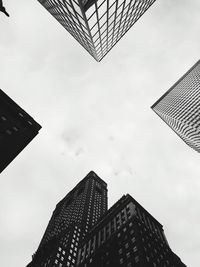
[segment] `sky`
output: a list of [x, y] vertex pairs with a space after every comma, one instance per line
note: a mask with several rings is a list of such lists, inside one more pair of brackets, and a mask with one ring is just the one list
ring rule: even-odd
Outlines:
[[100, 63], [96, 62], [46, 10], [35, 0], [20, 0], [16, 1], [4, 0], [4, 4], [10, 14], [9, 18], [0, 13], [0, 87], [42, 126], [38, 135], [1, 174], [0, 185], [0, 250], [1, 266], [14, 267], [26, 266], [37, 248], [56, 204], [91, 170], [95, 171], [108, 185], [109, 208], [124, 194], [129, 193], [162, 224], [170, 246], [186, 265], [193, 267], [199, 267], [200, 241], [200, 210], [199, 206], [200, 200], [200, 164], [199, 154], [187, 146], [149, 107], [184, 74], [199, 59], [200, 35], [199, 0], [157, 0], [152, 6]]

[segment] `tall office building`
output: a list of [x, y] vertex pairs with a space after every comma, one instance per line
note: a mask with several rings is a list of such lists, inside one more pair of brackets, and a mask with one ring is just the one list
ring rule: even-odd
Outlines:
[[94, 172], [90, 172], [83, 180], [76, 185], [74, 189], [69, 192], [57, 205], [47, 227], [38, 249], [34, 256], [32, 262], [27, 266], [42, 267], [46, 266], [63, 267], [67, 266], [74, 267], [75, 263], [77, 257], [78, 247], [89, 230], [107, 210], [107, 186], [105, 182], [97, 176]]
[[2, 172], [13, 159], [25, 148], [28, 144], [38, 133], [41, 127], [36, 121], [19, 106], [9, 97], [0, 89], [0, 172]]
[[122, 37], [133, 25], [147, 10], [156, 0], [82, 0], [38, 0], [59, 22], [97, 61], [100, 61]]
[[200, 152], [200, 61], [199, 61], [190, 69], [162, 96], [152, 106], [152, 108], [164, 122], [170, 126], [174, 132], [180, 136], [186, 144], [187, 144], [198, 152]]
[[97, 176], [94, 172], [90, 172], [84, 179], [57, 204], [37, 251], [33, 257], [33, 261], [26, 266], [29, 267], [120, 267], [118, 266], [127, 267], [135, 266], [142, 267], [185, 267], [178, 256], [173, 253], [165, 237], [162, 225], [135, 200], [129, 195], [124, 196], [107, 211], [107, 184]]
[[136, 201], [129, 195], [127, 195], [122, 197], [119, 201], [110, 208], [87, 235], [85, 239], [82, 243], [79, 249], [77, 264], [78, 267], [128, 267], [185, 267], [178, 256], [174, 254], [170, 248], [165, 236], [162, 225]]

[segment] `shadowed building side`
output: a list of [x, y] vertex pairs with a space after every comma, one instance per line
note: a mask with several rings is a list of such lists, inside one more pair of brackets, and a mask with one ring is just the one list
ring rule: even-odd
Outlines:
[[178, 136], [187, 144], [192, 148], [198, 152], [200, 152], [200, 60], [195, 65], [178, 80], [164, 95], [155, 102], [151, 107], [154, 111]]
[[162, 225], [137, 202], [129, 194], [121, 198], [100, 220], [87, 235], [87, 237], [81, 245], [79, 250], [77, 264], [78, 267], [111, 267], [115, 266], [130, 267], [153, 267], [151, 266], [166, 267], [168, 266], [173, 267], [185, 267], [177, 255], [174, 254], [171, 250], [164, 234]]
[[0, 89], [0, 172], [2, 172], [17, 155], [21, 152], [38, 133], [41, 128], [41, 126], [28, 114]]
[[91, 172], [81, 181], [57, 204], [38, 249], [33, 256], [33, 261], [26, 267], [120, 267], [182, 267], [186, 267], [181, 261], [179, 257], [172, 252], [165, 237], [162, 225], [134, 199], [129, 195], [124, 196], [118, 201], [107, 211], [107, 186], [105, 182], [97, 176], [94, 172]]
[[75, 266], [75, 262], [77, 257], [78, 247], [89, 230], [107, 210], [107, 184], [92, 171], [88, 175], [73, 188], [56, 206], [37, 251], [33, 256], [33, 260], [28, 266], [36, 267], [51, 266]]

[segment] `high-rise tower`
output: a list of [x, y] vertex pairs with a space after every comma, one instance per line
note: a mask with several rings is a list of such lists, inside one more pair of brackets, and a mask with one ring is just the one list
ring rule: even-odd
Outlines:
[[49, 266], [61, 267], [68, 266], [72, 267], [75, 266], [75, 262], [77, 257], [78, 247], [80, 243], [88, 231], [107, 210], [107, 184], [93, 172], [90, 172], [87, 176], [72, 189], [56, 206], [40, 244], [38, 249], [34, 256], [32, 261], [28, 266], [40, 267]]
[[97, 61], [100, 61], [112, 48], [133, 25], [147, 10], [156, 0], [84, 0], [38, 0], [59, 22]]
[[124, 196], [107, 211], [99, 221], [87, 235], [85, 239], [82, 243], [79, 250], [77, 264], [78, 267], [157, 267], [187, 267], [181, 261], [179, 257], [175, 254], [171, 250], [164, 234], [162, 225], [133, 198], [129, 195]]
[[182, 138], [184, 142], [188, 144], [192, 148], [199, 152], [200, 152], [200, 60], [190, 69], [162, 96], [152, 105], [152, 108], [163, 121], [170, 126], [172, 130]]
[[94, 172], [90, 172], [73, 190], [69, 192], [65, 198], [58, 203], [50, 221], [37, 251], [33, 257], [32, 262], [26, 267], [121, 267], [186, 267], [177, 255], [172, 252], [167, 241], [161, 224], [133, 198], [129, 195], [124, 196], [118, 201], [107, 211], [107, 184], [97, 176]]
[[9, 164], [28, 144], [38, 133], [41, 128], [41, 126], [28, 114], [0, 89], [0, 172], [2, 172]]

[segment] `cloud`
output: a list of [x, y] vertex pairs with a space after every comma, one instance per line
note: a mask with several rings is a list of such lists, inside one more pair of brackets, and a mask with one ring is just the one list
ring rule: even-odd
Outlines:
[[[185, 0], [172, 1], [157, 1], [149, 10], [120, 41], [100, 63], [96, 62], [43, 8], [37, 1], [12, 2], [8, 0], [7, 5], [12, 16], [6, 21], [2, 16], [0, 25], [1, 39], [0, 49], [1, 57], [0, 67], [1, 79], [1, 88], [6, 92], [43, 126], [39, 134], [1, 175], [0, 183], [1, 195], [0, 209], [3, 215], [0, 220], [1, 236], [2, 266], [25, 266], [37, 248], [56, 203], [70, 190], [92, 169], [108, 183], [109, 205], [113, 204], [125, 193], [129, 193], [158, 219], [164, 226], [167, 238], [175, 252], [191, 267], [199, 265], [199, 227], [198, 222], [200, 217], [198, 205], [199, 201], [199, 155], [184, 144], [153, 112], [149, 107], [199, 58], [199, 2], [195, 0], [192, 4]], [[12, 259], [8, 258], [12, 250]]]

